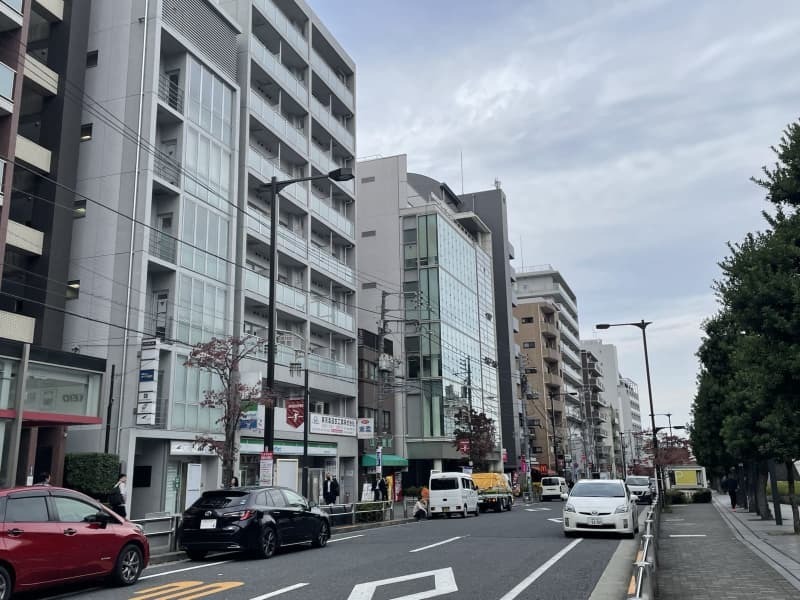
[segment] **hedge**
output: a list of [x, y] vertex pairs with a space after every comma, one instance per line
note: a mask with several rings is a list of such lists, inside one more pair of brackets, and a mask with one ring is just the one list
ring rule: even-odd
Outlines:
[[712, 498], [711, 489], [703, 489], [696, 491], [692, 494], [692, 503], [710, 503]]
[[74, 489], [104, 502], [117, 481], [120, 474], [120, 461], [118, 455], [99, 453], [74, 453], [65, 455], [65, 468], [64, 472], [65, 486]]
[[665, 494], [665, 499], [668, 504], [687, 504], [687, 499], [685, 495], [682, 491], [676, 490], [668, 490]]

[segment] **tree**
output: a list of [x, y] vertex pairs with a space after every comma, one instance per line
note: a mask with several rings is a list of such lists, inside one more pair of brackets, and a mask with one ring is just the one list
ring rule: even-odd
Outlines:
[[223, 482], [228, 483], [233, 476], [233, 469], [238, 452], [237, 439], [240, 422], [243, 412], [266, 402], [262, 396], [260, 383], [252, 386], [241, 383], [239, 369], [241, 361], [257, 349], [260, 339], [253, 337], [242, 338], [235, 337], [213, 338], [207, 342], [195, 344], [184, 366], [208, 371], [217, 377], [221, 385], [219, 389], [204, 390], [204, 397], [200, 406], [222, 409], [222, 414], [217, 422], [221, 424], [224, 432], [224, 440], [220, 441], [207, 434], [196, 436], [196, 443], [200, 446], [213, 449], [221, 459]]
[[495, 449], [496, 428], [494, 420], [486, 416], [484, 412], [478, 413], [475, 409], [461, 408], [455, 415], [455, 425], [453, 445], [468, 459], [476, 470], [488, 470], [487, 456]]

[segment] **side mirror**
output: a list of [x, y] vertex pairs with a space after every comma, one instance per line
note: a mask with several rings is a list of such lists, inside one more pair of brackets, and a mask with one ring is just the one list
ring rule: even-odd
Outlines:
[[314, 508], [318, 506], [318, 503], [314, 501], [309, 501], [308, 508]]
[[109, 522], [111, 522], [111, 516], [104, 512], [101, 511], [93, 515], [89, 515], [83, 519], [85, 522], [97, 524], [102, 528], [106, 528]]
[[564, 501], [568, 500], [569, 496], [568, 494], [564, 493], [561, 494], [561, 499]]

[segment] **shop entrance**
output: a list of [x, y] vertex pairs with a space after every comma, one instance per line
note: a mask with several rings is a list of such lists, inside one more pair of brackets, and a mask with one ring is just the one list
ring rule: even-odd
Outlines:
[[63, 485], [63, 473], [66, 438], [66, 426], [40, 426], [23, 423], [20, 439], [19, 452], [15, 482], [18, 487], [38, 483], [44, 473], [51, 473], [51, 485]]

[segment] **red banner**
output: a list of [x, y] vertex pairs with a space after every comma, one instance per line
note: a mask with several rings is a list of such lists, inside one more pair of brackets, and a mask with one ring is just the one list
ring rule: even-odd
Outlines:
[[302, 427], [304, 422], [304, 398], [288, 398], [286, 401], [286, 423], [296, 429]]
[[457, 447], [459, 452], [464, 455], [468, 455], [470, 451], [470, 441], [467, 439], [463, 439], [458, 441], [458, 445]]

